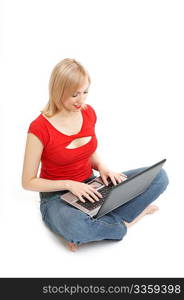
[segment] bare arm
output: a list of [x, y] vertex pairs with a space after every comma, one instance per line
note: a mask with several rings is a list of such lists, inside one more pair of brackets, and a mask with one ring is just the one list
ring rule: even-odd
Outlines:
[[43, 146], [41, 142], [34, 134], [30, 133], [28, 133], [27, 138], [25, 151], [23, 167], [22, 176], [22, 186], [24, 189], [41, 192], [47, 192], [63, 190], [69, 190], [71, 184], [71, 180], [50, 180], [39, 178], [37, 178], [38, 168], [39, 170], [40, 161], [43, 149]]
[[101, 160], [99, 156], [96, 151], [92, 154], [92, 155], [90, 159], [91, 159], [92, 167], [94, 169], [98, 171], [100, 171], [98, 170], [102, 167], [106, 167], [102, 161]]

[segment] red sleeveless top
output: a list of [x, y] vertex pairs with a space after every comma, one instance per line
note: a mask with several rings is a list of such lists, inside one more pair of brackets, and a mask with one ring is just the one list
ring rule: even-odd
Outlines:
[[[84, 180], [92, 176], [92, 167], [90, 159], [91, 156], [97, 147], [97, 139], [95, 133], [95, 125], [97, 118], [95, 111], [88, 103], [86, 109], [81, 110], [83, 121], [80, 131], [76, 134], [68, 136], [62, 133], [58, 130], [41, 114], [33, 121], [31, 123], [28, 130], [29, 133], [32, 133], [38, 137], [44, 146], [41, 158], [41, 168], [39, 176], [41, 178], [53, 180], [74, 180], [82, 182]], [[77, 148], [70, 149], [66, 148], [74, 139], [83, 137], [87, 137], [92, 136], [89, 142]]]

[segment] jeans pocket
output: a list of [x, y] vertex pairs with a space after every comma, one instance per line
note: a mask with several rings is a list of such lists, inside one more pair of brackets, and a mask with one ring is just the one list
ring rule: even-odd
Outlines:
[[47, 211], [47, 207], [48, 209], [47, 202], [49, 201], [42, 200], [40, 206], [40, 210], [42, 215], [42, 219], [45, 220], [45, 218]]
[[55, 193], [53, 194], [46, 198], [47, 197], [39, 197], [41, 198], [40, 207], [40, 212], [41, 210], [43, 220], [45, 220], [45, 218], [47, 211], [49, 207], [52, 203], [52, 202], [58, 200], [56, 199], [60, 199], [60, 196], [62, 193], [57, 194]]

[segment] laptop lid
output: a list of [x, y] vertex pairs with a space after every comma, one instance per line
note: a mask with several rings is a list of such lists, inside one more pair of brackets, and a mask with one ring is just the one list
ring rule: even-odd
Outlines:
[[148, 188], [150, 184], [156, 176], [165, 162], [167, 160], [165, 159], [161, 161], [132, 176], [130, 177], [126, 180], [116, 186], [113, 187], [102, 206], [100, 208], [96, 215], [95, 214], [94, 218], [99, 218], [118, 207], [124, 204], [142, 193]]

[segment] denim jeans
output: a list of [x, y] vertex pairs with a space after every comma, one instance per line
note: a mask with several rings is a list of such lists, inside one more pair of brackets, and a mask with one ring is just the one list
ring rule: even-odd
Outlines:
[[[70, 205], [66, 202], [60, 199], [60, 195], [66, 192], [67, 190], [55, 192], [40, 192], [40, 208], [43, 220], [50, 229], [61, 236], [66, 240], [73, 243], [78, 244], [86, 243], [91, 241], [110, 240], [122, 240], [127, 232], [127, 228], [124, 221], [129, 222], [133, 220], [151, 203], [158, 198], [160, 194], [164, 192], [169, 182], [166, 171], [162, 168], [145, 192], [119, 207], [110, 212], [98, 219], [93, 218], [76, 208]], [[125, 174], [129, 177], [146, 168], [140, 168], [123, 172]], [[86, 183], [90, 180], [96, 177], [93, 172], [93, 176], [83, 181]]]

